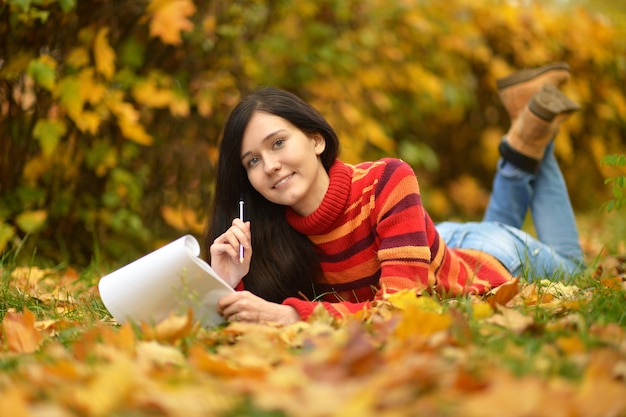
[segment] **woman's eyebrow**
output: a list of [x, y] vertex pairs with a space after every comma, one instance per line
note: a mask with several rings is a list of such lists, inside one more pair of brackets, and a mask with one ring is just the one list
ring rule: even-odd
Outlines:
[[[287, 130], [283, 128], [281, 128], [271, 133], [270, 133], [264, 137], [261, 141], [261, 143], [263, 143], [268, 140], [275, 136], [281, 132]], [[241, 156], [241, 161], [243, 161], [248, 155], [252, 153], [251, 151], [248, 151]]]

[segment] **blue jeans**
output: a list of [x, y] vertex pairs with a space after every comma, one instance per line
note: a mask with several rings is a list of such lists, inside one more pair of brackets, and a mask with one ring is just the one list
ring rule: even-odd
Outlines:
[[[497, 171], [494, 180], [492, 194], [483, 221], [466, 223], [448, 222], [438, 223], [437, 229], [449, 247], [481, 250], [495, 257], [514, 275], [532, 279], [557, 279], [580, 271], [585, 267], [574, 215], [564, 179], [553, 152], [554, 142], [548, 145], [539, 171], [535, 174], [524, 171], [501, 159], [498, 163]], [[528, 210], [530, 210], [538, 239], [521, 230]]]

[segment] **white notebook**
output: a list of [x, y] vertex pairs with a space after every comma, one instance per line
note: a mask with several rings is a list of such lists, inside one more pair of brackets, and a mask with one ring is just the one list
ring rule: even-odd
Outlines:
[[204, 326], [214, 326], [222, 323], [223, 319], [217, 312], [217, 301], [223, 296], [234, 291], [205, 261], [200, 258], [200, 246], [194, 236], [186, 235], [101, 278], [98, 285], [100, 295], [105, 306], [114, 318], [121, 323], [128, 321], [154, 323], [161, 321], [171, 312], [178, 314], [186, 314], [189, 308], [193, 308], [195, 320], [199, 320]]

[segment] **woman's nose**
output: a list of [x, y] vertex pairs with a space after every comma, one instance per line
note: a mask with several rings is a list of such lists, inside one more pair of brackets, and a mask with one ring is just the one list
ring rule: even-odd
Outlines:
[[265, 159], [264, 164], [265, 171], [269, 174], [276, 171], [280, 169], [280, 162], [278, 158], [275, 158], [269, 157]]

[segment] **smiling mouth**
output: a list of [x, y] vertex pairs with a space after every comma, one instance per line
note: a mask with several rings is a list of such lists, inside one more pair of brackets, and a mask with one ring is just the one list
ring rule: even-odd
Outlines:
[[271, 188], [276, 189], [277, 189], [281, 187], [283, 185], [290, 179], [292, 178], [294, 174], [293, 173], [285, 177], [280, 180]]

